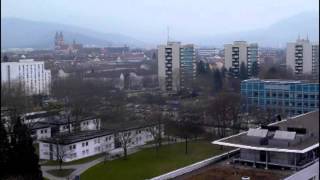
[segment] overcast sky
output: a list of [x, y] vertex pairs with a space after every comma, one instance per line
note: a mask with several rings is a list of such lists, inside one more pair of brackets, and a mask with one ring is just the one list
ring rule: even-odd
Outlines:
[[170, 26], [170, 35], [176, 37], [197, 36], [203, 36], [257, 29], [266, 27], [278, 21], [303, 12], [310, 11], [319, 11], [319, 0], [214, 0], [1, 0], [1, 17], [15, 17], [40, 21], [56, 22], [60, 23], [80, 26], [103, 32], [114, 33], [120, 33], [143, 40], [162, 37], [166, 39], [167, 27]]

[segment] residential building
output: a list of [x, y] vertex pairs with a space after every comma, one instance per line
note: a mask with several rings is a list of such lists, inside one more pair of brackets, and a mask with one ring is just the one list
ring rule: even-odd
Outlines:
[[229, 70], [234, 77], [239, 77], [241, 64], [244, 63], [245, 66], [247, 70], [247, 76], [251, 78], [253, 71], [257, 70], [259, 63], [259, 59], [258, 44], [255, 43], [249, 44], [245, 41], [234, 41], [234, 43], [232, 44], [225, 44], [224, 47], [225, 60], [225, 64], [224, 64], [226, 69]]
[[250, 111], [251, 108], [259, 107], [266, 110], [271, 110], [272, 112], [291, 116], [300, 114], [319, 109], [319, 83], [313, 83], [305, 81], [281, 80], [269, 80], [253, 79], [249, 79], [241, 82], [241, 95], [243, 99], [246, 112]]
[[168, 42], [167, 45], [162, 45], [158, 46], [158, 71], [159, 85], [162, 91], [178, 91], [182, 88], [187, 88], [191, 82], [195, 79], [196, 71], [196, 67], [194, 47], [192, 44], [187, 45], [183, 45], [179, 42]]
[[114, 136], [112, 131], [106, 130], [96, 130], [94, 131], [84, 131], [59, 135], [50, 138], [44, 139], [39, 142], [39, 158], [45, 160], [54, 160], [61, 159], [65, 162], [71, 161], [91, 156], [114, 149]]
[[5, 83], [9, 86], [12, 86], [20, 84], [24, 89], [28, 95], [41, 94], [48, 95], [50, 92], [51, 74], [50, 70], [45, 69], [43, 61], [35, 61], [32, 59], [22, 59], [17, 62], [1, 62], [1, 84]]
[[295, 75], [310, 74], [314, 75], [313, 76], [318, 78], [319, 72], [319, 44], [312, 44], [308, 39], [302, 39], [298, 38], [295, 42], [291, 43], [287, 43], [286, 64], [289, 67], [294, 71]]
[[[231, 159], [233, 163], [245, 164], [253, 167], [252, 169], [264, 167], [266, 170], [271, 169], [282, 169], [282, 171], [293, 169], [295, 171], [286, 178], [291, 180], [296, 179], [319, 179], [319, 111], [310, 112], [287, 119], [256, 129], [249, 129], [249, 131], [218, 140], [214, 141], [213, 144], [236, 148], [240, 148], [240, 154]], [[318, 168], [313, 168], [315, 164]], [[301, 173], [302, 172], [309, 172], [307, 173]]]
[[[62, 133], [58, 133], [53, 136], [41, 139], [40, 138], [39, 145], [39, 158], [47, 160], [57, 160], [57, 155], [64, 155], [63, 161], [67, 162], [95, 155], [107, 151], [111, 154], [114, 152], [121, 152], [125, 142], [128, 149], [143, 145], [150, 141], [155, 140], [155, 135], [158, 131], [158, 125], [153, 123], [130, 122], [123, 126], [118, 124], [110, 124], [107, 129], [99, 130], [86, 130], [75, 132], [67, 133], [69, 132]], [[162, 128], [161, 132], [163, 135], [163, 127], [161, 124], [160, 128]], [[43, 128], [47, 128], [44, 125]]]
[[44, 117], [32, 119], [24, 120], [24, 121], [27, 125], [31, 131], [31, 135], [35, 140], [39, 140], [52, 137], [58, 134], [69, 133], [69, 131], [71, 132], [75, 132], [75, 128], [78, 126], [78, 131], [99, 130], [101, 127], [101, 120], [97, 118], [91, 117], [81, 118], [78, 120], [75, 119], [75, 117], [68, 118], [64, 116], [59, 115], [61, 116], [53, 115], [55, 116]]

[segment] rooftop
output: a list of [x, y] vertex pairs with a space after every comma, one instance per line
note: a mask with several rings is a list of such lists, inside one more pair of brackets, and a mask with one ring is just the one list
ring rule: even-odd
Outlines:
[[210, 165], [191, 172], [176, 178], [174, 179], [181, 180], [194, 180], [205, 179], [224, 180], [228, 179], [229, 180], [238, 180], [242, 178], [240, 177], [250, 177], [250, 179], [276, 180], [283, 179], [288, 176], [292, 174], [292, 170], [272, 170], [270, 169], [266, 171], [267, 170], [256, 168], [252, 168], [248, 166], [244, 166], [237, 164], [230, 164], [228, 160], [226, 160], [221, 162]]
[[252, 79], [248, 79], [241, 81], [244, 82], [252, 82], [254, 81], [267, 83], [282, 84], [293, 84], [308, 83], [312, 83], [311, 81], [305, 80], [291, 80], [275, 79], [266, 79], [250, 78]]
[[[254, 132], [252, 130], [218, 140], [213, 142], [213, 144], [242, 148], [247, 149], [269, 151], [280, 152], [303, 153], [307, 152], [319, 146], [319, 110], [315, 111], [293, 117], [285, 120], [270, 124], [268, 127], [259, 128], [259, 129], [254, 131], [262, 131], [260, 132]], [[252, 136], [252, 132], [254, 134], [261, 135], [260, 137]], [[266, 134], [264, 129], [268, 129]], [[263, 138], [262, 135], [266, 135]], [[293, 134], [290, 132], [295, 132]], [[256, 140], [252, 139], [256, 138]]]
[[43, 142], [52, 143], [56, 143], [57, 141], [61, 142], [58, 144], [66, 145], [74, 143], [92, 139], [103, 136], [113, 134], [113, 131], [107, 130], [96, 130], [92, 131], [92, 130], [90, 131], [83, 131], [72, 133], [66, 133], [58, 135], [55, 136], [47, 139], [41, 140]]

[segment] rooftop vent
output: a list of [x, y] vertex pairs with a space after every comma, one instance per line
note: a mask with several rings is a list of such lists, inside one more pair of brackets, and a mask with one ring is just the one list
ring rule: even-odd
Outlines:
[[274, 139], [287, 140], [294, 140], [295, 138], [296, 132], [282, 131], [278, 130], [275, 132]]
[[266, 129], [249, 129], [248, 134], [247, 132], [247, 136], [259, 137], [264, 138], [267, 136], [268, 130]]

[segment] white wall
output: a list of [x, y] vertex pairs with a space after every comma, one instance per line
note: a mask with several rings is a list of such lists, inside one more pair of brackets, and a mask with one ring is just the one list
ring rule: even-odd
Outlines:
[[1, 83], [5, 83], [6, 82], [11, 83], [20, 82], [24, 84], [24, 87], [27, 93], [27, 94], [31, 95], [36, 94], [49, 94], [50, 89], [51, 77], [51, 72], [50, 70], [46, 70], [44, 66], [44, 62], [40, 61], [33, 61], [33, 59], [23, 59], [25, 60], [21, 60], [18, 62], [1, 62]]
[[99, 130], [101, 126], [100, 119], [90, 119], [82, 121], [81, 121], [80, 125], [81, 131], [86, 130]]
[[[106, 135], [108, 136], [103, 136], [88, 140], [78, 142], [71, 144], [60, 146], [60, 148], [62, 148], [65, 155], [64, 157], [64, 161], [66, 162], [75, 160], [91, 156], [114, 149], [114, 135]], [[49, 160], [50, 158], [50, 150], [49, 148], [50, 144], [48, 143], [40, 142], [39, 145], [39, 155], [40, 159], [44, 159]], [[51, 153], [53, 154], [52, 158], [54, 158], [51, 160], [56, 160], [56, 151], [57, 149], [55, 144], [52, 144], [53, 148]]]
[[50, 138], [51, 136], [51, 129], [49, 126], [48, 128], [44, 128], [38, 129], [36, 131], [37, 140], [46, 138]]
[[289, 68], [290, 66], [295, 72], [295, 50], [296, 52], [295, 46], [298, 45], [302, 45], [303, 49], [303, 54], [302, 58], [303, 63], [303, 67], [302, 69], [304, 74], [311, 74], [312, 72], [312, 44], [307, 40], [297, 40], [296, 42], [292, 43], [287, 43], [286, 60], [286, 64]]

